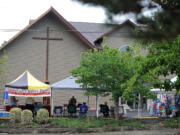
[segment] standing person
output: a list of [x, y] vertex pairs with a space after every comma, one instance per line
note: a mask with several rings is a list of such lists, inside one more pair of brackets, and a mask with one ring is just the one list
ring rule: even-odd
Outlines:
[[146, 110], [146, 99], [147, 98], [143, 97], [143, 110]]
[[13, 107], [17, 106], [18, 98], [17, 100], [15, 96], [11, 96], [10, 99], [10, 106]]
[[157, 113], [157, 105], [155, 100], [153, 104], [153, 110], [155, 116]]
[[100, 105], [100, 112], [104, 114], [103, 115], [104, 117], [108, 117], [109, 115], [109, 108], [107, 104], [107, 102], [105, 102], [104, 105]]
[[35, 103], [34, 98], [30, 97], [27, 97], [26, 100], [26, 109], [28, 109], [32, 111], [33, 114], [34, 112], [34, 107]]
[[70, 103], [76, 106], [76, 104], [77, 102], [75, 97], [73, 95], [71, 99], [70, 98]]
[[87, 116], [88, 107], [85, 102], [82, 103], [84, 104], [80, 106], [80, 110], [79, 117], [82, 118], [86, 118]]
[[68, 106], [67, 105], [68, 112], [71, 118], [72, 117], [76, 115], [76, 106], [70, 102], [72, 101], [70, 99]]
[[170, 104], [170, 108], [171, 112], [170, 117], [173, 117], [175, 114], [175, 106], [172, 104]]
[[159, 107], [159, 111], [160, 117], [164, 116], [162, 115], [163, 113], [163, 108], [161, 104], [160, 102]]
[[171, 113], [172, 113], [170, 108], [170, 104], [166, 104], [165, 108], [166, 112], [166, 117], [170, 117]]

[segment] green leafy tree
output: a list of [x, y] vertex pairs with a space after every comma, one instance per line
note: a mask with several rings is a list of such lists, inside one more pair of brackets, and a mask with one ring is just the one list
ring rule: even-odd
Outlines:
[[[133, 52], [131, 51], [125, 51], [120, 53], [118, 49], [112, 49], [107, 46], [104, 46], [102, 51], [96, 50], [82, 53], [82, 57], [80, 62], [80, 66], [73, 70], [72, 71], [72, 75], [79, 78], [76, 83], [82, 83], [82, 87], [86, 88], [90, 88], [94, 89], [87, 92], [90, 94], [98, 95], [100, 94], [104, 95], [108, 94], [112, 94], [112, 97], [115, 102], [116, 109], [116, 113], [115, 117], [117, 121], [119, 119], [118, 115], [119, 111], [119, 97], [122, 97], [124, 94], [124, 98], [128, 99], [130, 98], [129, 94], [135, 92], [132, 90], [125, 92], [125, 88], [127, 87], [127, 83], [129, 79], [136, 71], [139, 67], [141, 62], [144, 58], [142, 56], [138, 55], [133, 57]], [[147, 89], [147, 87], [143, 85], [139, 82], [136, 87], [136, 92], [144, 92], [140, 90], [142, 89]], [[148, 89], [146, 94], [148, 94]]]
[[6, 73], [5, 68], [7, 58], [8, 57], [4, 55], [4, 56], [0, 58], [0, 74], [2, 74]]
[[[161, 78], [159, 82], [157, 83], [155, 83], [155, 87], [159, 87], [164, 89], [167, 90], [171, 90], [175, 88], [179, 93], [180, 89], [180, 37], [177, 37], [176, 39], [172, 41], [168, 41], [158, 42], [157, 41], [151, 42], [152, 43], [148, 46], [149, 48], [149, 53], [148, 53], [146, 61], [143, 64], [142, 69], [138, 72], [141, 74], [147, 74], [152, 73], [152, 72], [158, 76], [161, 76]], [[177, 81], [174, 83], [171, 82], [170, 79], [167, 79], [169, 75], [176, 75], [177, 77]], [[145, 46], [147, 46], [146, 43]], [[163, 77], [166, 77], [166, 80], [165, 78]], [[143, 43], [142, 44], [143, 46]]]
[[[175, 87], [179, 91], [180, 84], [179, 77], [179, 58], [180, 54], [179, 48], [180, 44], [179, 43], [180, 25], [179, 26], [180, 18], [180, 0], [122, 0], [106, 0], [108, 1], [100, 0], [93, 1], [91, 0], [73, 0], [78, 1], [84, 4], [88, 4], [94, 6], [99, 6], [104, 8], [107, 14], [109, 20], [113, 22], [114, 16], [129, 13], [134, 13], [138, 23], [145, 24], [146, 28], [144, 30], [137, 28], [137, 37], [140, 37], [149, 51], [148, 58], [144, 64], [140, 72], [136, 74], [129, 80], [129, 86], [126, 88], [130, 90], [130, 87], [134, 87], [139, 79], [140, 79], [142, 74], [148, 74], [152, 73], [160, 76], [165, 76], [173, 74], [178, 76], [178, 79], [174, 85], [168, 80], [158, 80], [161, 81], [154, 86], [166, 88], [166, 90], [170, 90]], [[144, 10], [157, 10], [152, 15], [148, 17], [143, 15]]]
[[0, 87], [2, 87], [4, 85], [5, 81], [4, 76], [3, 76], [6, 72], [7, 74], [6, 65], [6, 61], [8, 57], [5, 55], [3, 55], [0, 59]]

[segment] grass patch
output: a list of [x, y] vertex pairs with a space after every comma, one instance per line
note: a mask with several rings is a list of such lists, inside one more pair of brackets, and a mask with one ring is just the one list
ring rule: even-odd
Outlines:
[[90, 128], [100, 128], [105, 131], [112, 131], [119, 130], [121, 126], [127, 127], [129, 127], [124, 129], [148, 129], [148, 127], [139, 121], [137, 120], [123, 120], [115, 121], [114, 119], [110, 118], [88, 118], [84, 119], [74, 118], [68, 118], [60, 117], [58, 118], [50, 118], [48, 119], [48, 123], [43, 125], [42, 124], [38, 124], [34, 121], [32, 124], [28, 125], [24, 125], [20, 123], [18, 123], [14, 124], [9, 121], [1, 121], [0, 128], [6, 128], [11, 127], [19, 129], [30, 128], [37, 128], [41, 127], [46, 128], [58, 127], [63, 128], [68, 128], [71, 130], [72, 128], [73, 132], [75, 130], [78, 132], [85, 132]]
[[66, 128], [72, 128], [77, 130], [75, 131], [81, 132], [85, 131], [89, 128], [102, 128], [106, 131], [114, 129], [116, 129], [121, 126], [126, 126], [131, 128], [140, 129], [148, 129], [148, 127], [140, 122], [136, 121], [124, 120], [115, 121], [114, 119], [96, 118], [89, 118], [85, 119], [73, 118], [58, 118], [54, 119], [50, 119], [50, 123], [56, 126]]
[[166, 119], [163, 123], [165, 127], [178, 128], [180, 128], [180, 118], [168, 118], [170, 119]]
[[138, 121], [126, 120], [128, 121], [123, 120], [121, 121], [119, 121], [119, 126], [126, 126], [130, 128], [141, 129], [148, 129], [150, 128], [146, 125]]
[[3, 123], [1, 123], [0, 126], [0, 128], [8, 128], [8, 125]]

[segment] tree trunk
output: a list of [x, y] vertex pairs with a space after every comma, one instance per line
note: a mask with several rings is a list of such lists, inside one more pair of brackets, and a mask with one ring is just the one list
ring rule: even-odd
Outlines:
[[115, 120], [118, 121], [119, 119], [119, 98], [118, 96], [115, 100], [115, 108], [116, 106], [115, 111]]

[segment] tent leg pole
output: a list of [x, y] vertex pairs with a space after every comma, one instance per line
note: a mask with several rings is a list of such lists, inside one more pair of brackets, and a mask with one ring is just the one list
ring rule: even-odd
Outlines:
[[51, 116], [55, 115], [54, 114], [53, 110], [54, 106], [53, 101], [53, 89], [51, 89]]
[[4, 100], [4, 109], [6, 112], [6, 100]]
[[140, 117], [141, 113], [140, 115], [140, 110], [141, 104], [140, 106], [141, 102], [140, 104], [141, 101], [141, 97], [139, 93], [138, 100], [139, 98], [138, 107], [138, 117]]
[[89, 107], [89, 96], [87, 96], [87, 104]]
[[99, 105], [99, 100], [97, 95], [96, 98], [96, 117], [99, 117], [98, 107]]

